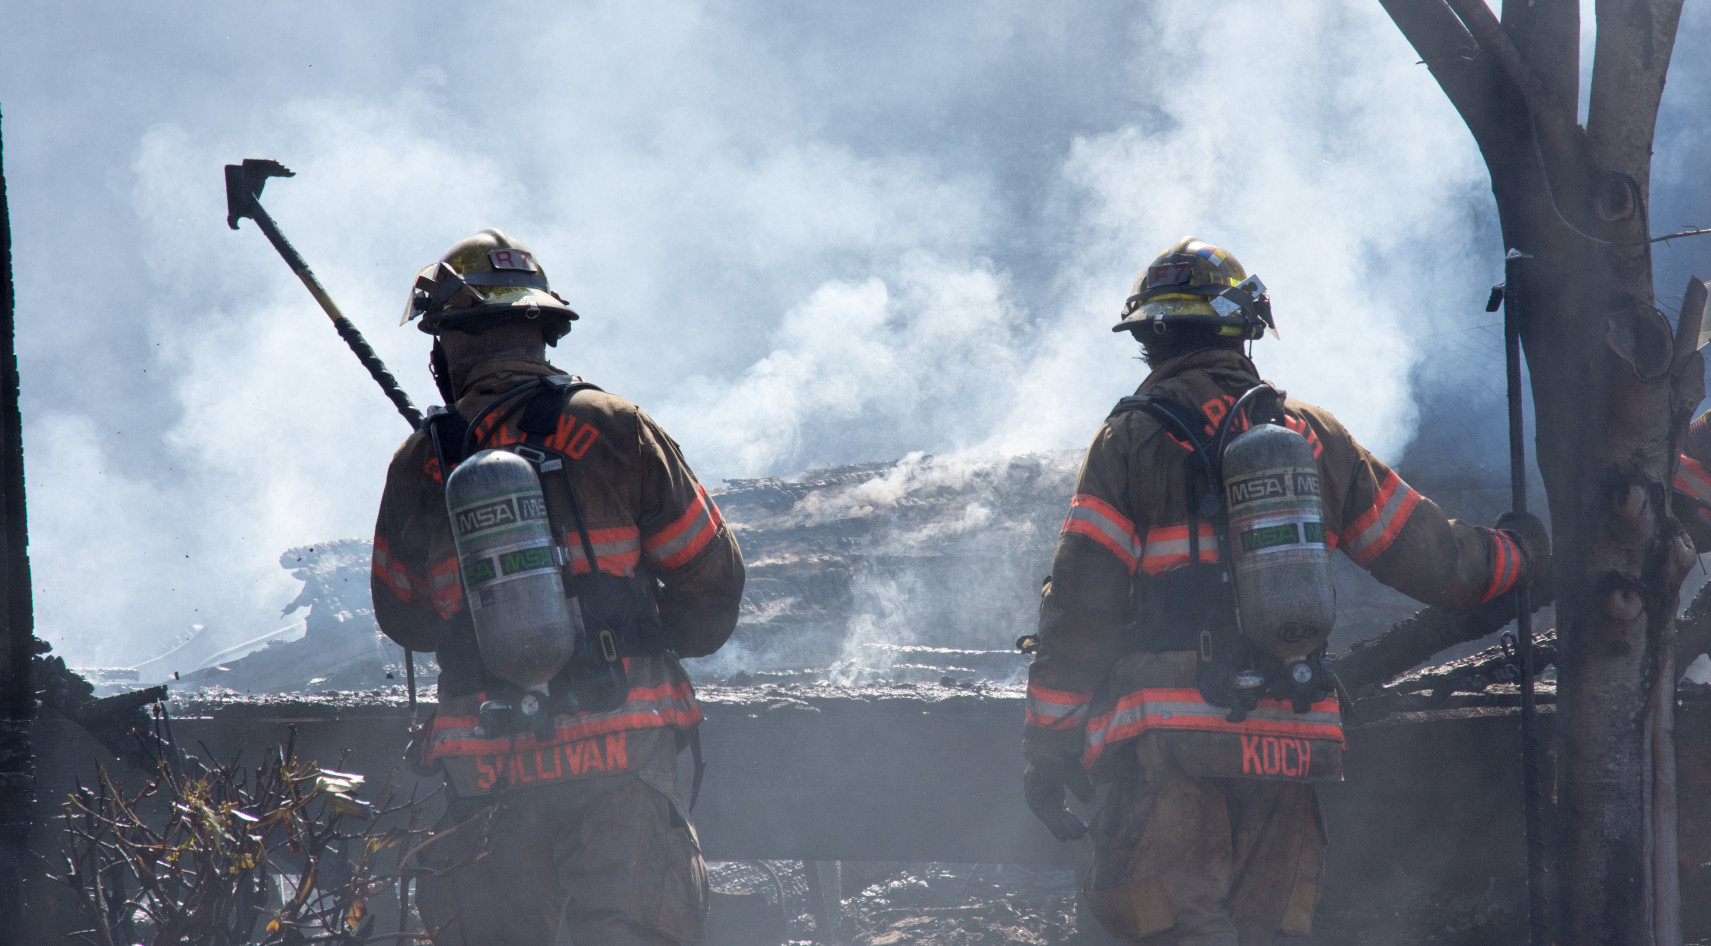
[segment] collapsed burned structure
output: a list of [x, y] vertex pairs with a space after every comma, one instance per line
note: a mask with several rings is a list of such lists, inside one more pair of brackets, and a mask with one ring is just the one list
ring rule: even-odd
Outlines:
[[[811, 470], [796, 477], [734, 480], [712, 493], [745, 551], [748, 571], [741, 621], [730, 643], [716, 655], [686, 664], [698, 684], [861, 684], [958, 682], [1008, 686], [1025, 678], [1025, 658], [1014, 650], [1015, 639], [1032, 630], [1038, 593], [1073, 484], [1079, 455], [1068, 451], [1003, 458], [920, 456]], [[402, 651], [377, 632], [368, 595], [371, 546], [363, 539], [341, 539], [287, 550], [279, 560], [304, 586], [282, 612], [301, 619], [188, 666], [173, 666], [171, 653], [152, 658], [131, 679], [150, 684], [173, 678], [176, 693], [299, 694], [386, 690], [403, 684]], [[1337, 558], [1338, 627], [1331, 648], [1340, 652], [1410, 615], [1416, 605]], [[1464, 479], [1448, 490], [1446, 502], [1482, 511], [1486, 493]], [[432, 681], [431, 657], [422, 656], [419, 669]]]

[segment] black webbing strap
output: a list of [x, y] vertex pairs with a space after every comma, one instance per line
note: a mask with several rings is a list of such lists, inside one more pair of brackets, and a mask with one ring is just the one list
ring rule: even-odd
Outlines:
[[[537, 455], [532, 457], [512, 448], [534, 464], [547, 497], [561, 493], [568, 499], [568, 509], [582, 548], [590, 576], [598, 571], [598, 559], [574, 483], [567, 466], [565, 455], [546, 446], [546, 439], [558, 430], [559, 419], [568, 400], [578, 391], [589, 389], [599, 390], [596, 386], [577, 377], [560, 375], [545, 377], [529, 383], [538, 391], [519, 403], [523, 412], [517, 427], [524, 435], [524, 445]], [[616, 632], [603, 621], [598, 621], [597, 636], [601, 656], [609, 665], [623, 659]]]
[[1202, 517], [1215, 516], [1218, 510], [1202, 509], [1202, 502], [1196, 501], [1193, 471], [1196, 466], [1204, 471], [1209, 495], [1215, 495], [1220, 489], [1220, 465], [1213, 449], [1218, 435], [1206, 436], [1201, 430], [1207, 420], [1201, 413], [1169, 398], [1154, 394], [1123, 397], [1113, 409], [1110, 416], [1131, 412], [1143, 412], [1159, 421], [1161, 425], [1188, 444], [1192, 454], [1186, 461], [1187, 510], [1188, 564], [1199, 564], [1199, 521]]
[[440, 470], [442, 480], [468, 455], [464, 451], [464, 442], [468, 432], [469, 426], [455, 409], [438, 405], [429, 407], [425, 413], [423, 426], [428, 432]]
[[689, 730], [689, 746], [692, 758], [693, 768], [690, 796], [688, 800], [688, 809], [692, 814], [700, 793], [707, 764], [704, 759], [699, 731], [699, 723]]

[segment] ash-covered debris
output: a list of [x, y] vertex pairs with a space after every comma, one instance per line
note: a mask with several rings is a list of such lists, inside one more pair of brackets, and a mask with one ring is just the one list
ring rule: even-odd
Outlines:
[[[1074, 871], [1070, 869], [1033, 869], [1011, 865], [855, 862], [808, 864], [798, 861], [711, 862], [708, 869], [716, 897], [707, 942], [710, 946], [754, 946], [783, 942], [798, 946], [835, 941], [853, 946], [1048, 946], [1106, 940], [1077, 939]], [[831, 896], [839, 897], [835, 916], [826, 913]], [[836, 878], [837, 892], [830, 891], [827, 878]], [[835, 938], [823, 927], [836, 925]], [[811, 872], [821, 879], [811, 884]]]
[[902, 645], [865, 642], [853, 645], [848, 654], [824, 668], [740, 671], [716, 682], [722, 685], [738, 687], [804, 685], [826, 685], [840, 687], [858, 687], [896, 685], [931, 685], [955, 687], [1014, 686], [1025, 685], [1030, 658], [1012, 648], [993, 650]]
[[[1011, 685], [1025, 680], [1027, 660], [1012, 650], [1015, 639], [1033, 630], [1039, 594], [1074, 483], [1079, 453], [1064, 451], [1015, 457], [925, 456], [818, 469], [787, 479], [733, 480], [714, 494], [744, 550], [749, 570], [740, 623], [730, 644], [710, 657], [685, 661], [696, 684], [862, 686], [890, 684]], [[128, 684], [173, 681], [174, 690], [314, 694], [379, 692], [404, 683], [403, 651], [380, 634], [373, 620], [369, 588], [371, 542], [347, 538], [288, 550], [280, 561], [304, 586], [282, 613], [303, 618], [215, 654], [204, 629], [142, 667], [108, 672]], [[1332, 569], [1340, 609], [1333, 650], [1378, 632], [1412, 612], [1414, 605], [1339, 558]], [[416, 655], [423, 691], [438, 673], [430, 655]]]
[[870, 645], [919, 646], [991, 651], [1007, 648], [1028, 627], [1073, 484], [1077, 455], [1065, 452], [1001, 458], [909, 456], [898, 460], [812, 470], [792, 479], [738, 480], [713, 493], [743, 548], [749, 571], [741, 624], [728, 648], [691, 671], [717, 680], [740, 671], [757, 673], [840, 666], [842, 675], [858, 675], [865, 659], [888, 656]]
[[[303, 620], [218, 655], [202, 669], [181, 675], [173, 689], [242, 694], [284, 693], [333, 695], [373, 693], [404, 683], [403, 651], [380, 633], [373, 616], [368, 580], [373, 544], [364, 539], [343, 539], [290, 549], [281, 556], [280, 564], [305, 583], [298, 596], [282, 608], [282, 617], [306, 610]], [[417, 673], [430, 683], [438, 672], [430, 655], [416, 655]]]

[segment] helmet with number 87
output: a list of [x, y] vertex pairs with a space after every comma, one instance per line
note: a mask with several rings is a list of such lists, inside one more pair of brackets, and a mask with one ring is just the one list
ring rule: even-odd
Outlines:
[[543, 269], [528, 248], [490, 227], [454, 245], [439, 261], [422, 269], [415, 279], [400, 325], [417, 319], [422, 332], [436, 335], [446, 329], [469, 332], [520, 321], [537, 322], [549, 346], [562, 339], [578, 316], [550, 287]]

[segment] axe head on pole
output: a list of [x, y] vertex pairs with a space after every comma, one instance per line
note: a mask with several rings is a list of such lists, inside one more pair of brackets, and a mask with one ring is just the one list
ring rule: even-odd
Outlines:
[[239, 165], [225, 165], [225, 175], [228, 203], [228, 225], [231, 229], [238, 230], [240, 220], [246, 217], [254, 218], [260, 210], [258, 199], [269, 177], [292, 177], [294, 173], [277, 161], [270, 159], [246, 159]]

